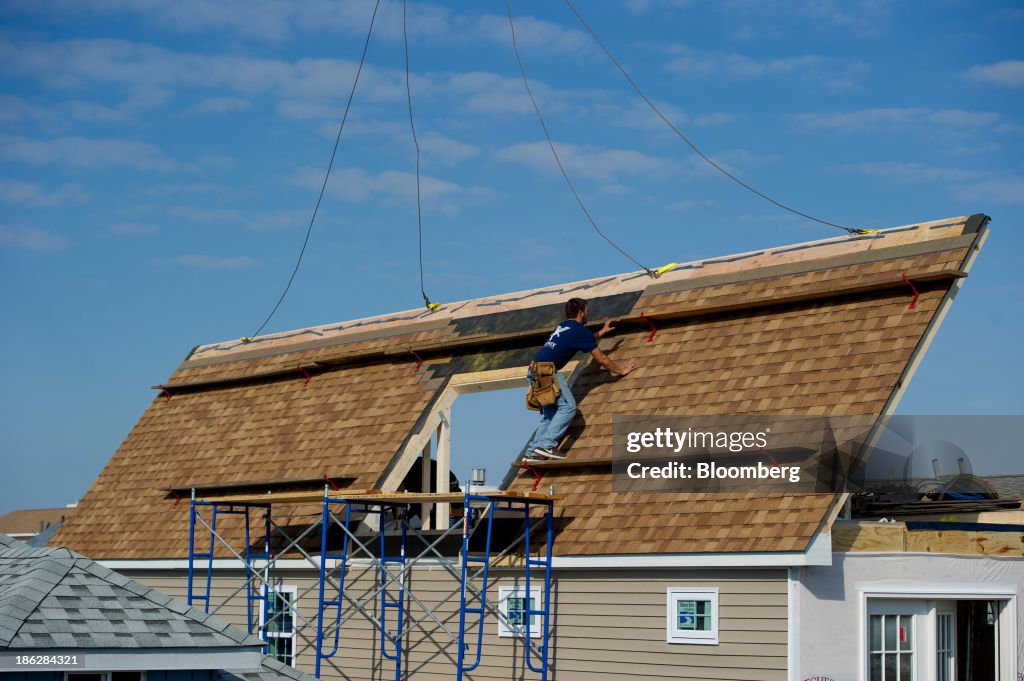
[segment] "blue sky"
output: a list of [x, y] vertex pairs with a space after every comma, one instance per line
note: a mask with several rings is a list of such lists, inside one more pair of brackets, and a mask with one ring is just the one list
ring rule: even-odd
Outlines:
[[[0, 1], [0, 273], [3, 328], [0, 510], [71, 503], [84, 492], [154, 395], [148, 387], [164, 380], [193, 345], [250, 335], [270, 310], [295, 261], [362, 45], [372, 4], [364, 1], [6, 0]], [[882, 227], [980, 212], [993, 216], [992, 237], [903, 402], [903, 413], [1022, 413], [1020, 228], [1024, 205], [1024, 11], [1009, 3], [761, 0], [689, 1], [581, 2], [589, 22], [669, 117], [712, 156], [759, 188], [805, 211], [851, 226]], [[451, 301], [635, 269], [591, 231], [558, 176], [518, 77], [502, 3], [410, 3], [412, 85], [423, 158], [427, 293], [435, 300]], [[560, 2], [512, 2], [526, 67], [568, 169], [602, 228], [649, 266], [832, 236], [840, 233], [780, 212], [708, 170], [645, 109]], [[412, 146], [406, 123], [400, 2], [385, 1], [335, 169], [302, 270], [268, 332], [419, 306]], [[484, 448], [482, 422], [521, 433], [526, 415], [518, 395], [508, 398], [507, 418], [492, 405], [469, 410], [455, 439], [457, 460]]]

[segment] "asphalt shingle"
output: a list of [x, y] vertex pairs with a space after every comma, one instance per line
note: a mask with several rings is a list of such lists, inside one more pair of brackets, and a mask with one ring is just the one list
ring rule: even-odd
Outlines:
[[27, 548], [0, 535], [0, 599], [0, 649], [37, 649], [58, 646], [72, 648], [126, 648], [161, 647], [185, 648], [262, 645], [262, 641], [194, 608], [190, 608], [166, 595], [137, 583], [68, 550], [55, 548]]

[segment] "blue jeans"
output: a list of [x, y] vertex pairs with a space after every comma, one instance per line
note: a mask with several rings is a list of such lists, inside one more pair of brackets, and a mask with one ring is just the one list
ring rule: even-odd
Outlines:
[[527, 454], [538, 448], [555, 449], [567, 430], [576, 412], [576, 403], [569, 389], [568, 383], [562, 374], [558, 373], [557, 378], [561, 391], [556, 404], [541, 407], [541, 421], [526, 449]]

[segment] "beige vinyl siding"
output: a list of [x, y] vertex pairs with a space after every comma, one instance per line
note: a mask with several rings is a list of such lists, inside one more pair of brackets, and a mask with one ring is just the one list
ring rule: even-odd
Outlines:
[[[555, 570], [550, 657], [552, 681], [600, 681], [623, 678], [752, 681], [785, 681], [787, 657], [787, 577], [785, 569], [646, 569], [610, 570]], [[670, 587], [718, 587], [720, 644], [716, 645], [670, 644], [666, 642], [666, 589]], [[403, 678], [430, 681], [454, 678], [456, 644], [428, 617], [410, 631], [412, 622], [425, 616], [417, 604], [407, 606]], [[360, 613], [343, 625], [338, 655], [324, 662], [323, 679], [370, 680], [393, 678], [393, 662], [378, 659], [379, 634]], [[484, 624], [484, 642], [481, 666], [466, 679], [514, 681], [538, 678], [536, 674], [524, 669], [522, 641], [497, 636], [497, 618], [488, 614]], [[432, 607], [459, 584], [442, 568], [415, 568], [408, 584], [417, 597]], [[315, 570], [279, 570], [275, 582], [298, 587], [300, 614], [315, 626], [318, 584]], [[184, 572], [137, 571], [127, 575], [184, 601], [186, 578]], [[316, 630], [299, 619], [296, 641], [297, 667], [313, 673]], [[350, 567], [348, 595], [362, 600], [375, 591], [376, 569]], [[215, 608], [243, 583], [242, 571], [215, 571], [211, 600]], [[487, 597], [496, 603], [500, 586], [524, 585], [522, 570], [493, 570]], [[239, 592], [216, 614], [245, 628], [244, 592]], [[458, 593], [437, 611], [437, 615], [453, 634], [458, 634]], [[469, 627], [470, 661], [475, 651], [475, 624]], [[379, 599], [366, 606], [374, 614], [379, 613]], [[541, 580], [531, 580], [531, 586], [544, 587]], [[333, 621], [329, 610], [325, 621]]]

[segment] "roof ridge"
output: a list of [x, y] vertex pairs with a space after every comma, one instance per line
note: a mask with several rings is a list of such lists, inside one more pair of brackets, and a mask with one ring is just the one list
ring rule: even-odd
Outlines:
[[[55, 557], [46, 556], [43, 560], [47, 563], [53, 563], [63, 569], [59, 577], [53, 580], [49, 587], [39, 598], [35, 599], [31, 609], [26, 617], [21, 618], [17, 626], [6, 640], [0, 638], [0, 643], [5, 647], [11, 643], [25, 625], [28, 619], [40, 606], [43, 601], [48, 598], [55, 588], [61, 584], [74, 567], [74, 562], [63, 563]], [[39, 572], [45, 572], [51, 575], [55, 575], [59, 573], [43, 569], [41, 565], [34, 565], [23, 577]], [[21, 597], [29, 598], [20, 592]], [[0, 605], [0, 613], [4, 606]], [[4, 554], [0, 552], [0, 559]], [[70, 550], [64, 549], [70, 554]]]

